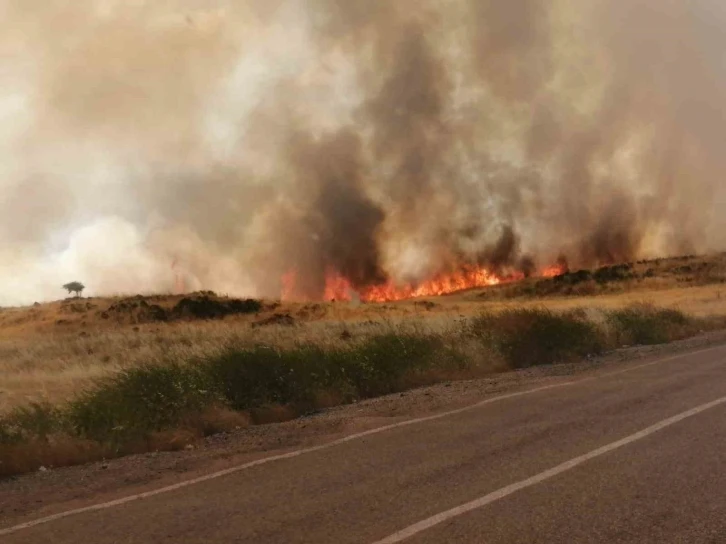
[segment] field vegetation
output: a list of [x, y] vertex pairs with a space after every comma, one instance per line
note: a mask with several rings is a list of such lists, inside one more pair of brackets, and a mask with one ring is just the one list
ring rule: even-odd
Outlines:
[[[474, 378], [502, 371], [578, 360], [627, 345], [665, 343], [725, 325], [726, 301], [722, 302], [723, 257], [666, 260], [572, 273], [548, 280], [538, 279], [436, 299], [382, 305], [322, 304], [286, 304], [221, 297], [209, 292], [184, 297], [162, 296], [103, 299], [70, 299], [52, 304], [0, 310], [0, 476], [140, 452], [184, 448], [203, 436], [253, 425], [282, 421], [335, 406], [438, 382]], [[574, 288], [585, 285], [596, 291], [584, 296]]]

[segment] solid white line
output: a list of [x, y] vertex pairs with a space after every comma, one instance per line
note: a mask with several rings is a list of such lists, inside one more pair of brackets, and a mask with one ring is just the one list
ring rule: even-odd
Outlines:
[[726, 396], [711, 402], [697, 407], [665, 420], [620, 440], [607, 445], [581, 456], [577, 457], [532, 477], [510, 485], [493, 492], [475, 500], [430, 517], [377, 542], [374, 544], [393, 544], [401, 542], [451, 519], [488, 505], [513, 494], [521, 490], [538, 484], [573, 469], [586, 462], [645, 438], [666, 428], [718, 406], [726, 403]]
[[255, 467], [269, 463], [293, 458], [323, 450], [370, 436], [401, 428], [433, 421], [468, 412], [484, 406], [505, 400], [533, 394], [548, 390], [567, 387], [601, 378], [613, 376], [683, 358], [685, 358], [725, 348], [721, 345], [696, 351], [667, 357], [613, 372], [600, 374], [586, 378], [568, 381], [490, 398], [472, 405], [430, 416], [413, 419], [358, 433], [320, 445], [264, 458], [227, 469], [146, 492], [130, 495], [119, 499], [58, 513], [0, 530], [0, 536], [11, 534], [26, 529], [76, 515], [108, 509], [135, 501], [149, 498], [234, 474]]

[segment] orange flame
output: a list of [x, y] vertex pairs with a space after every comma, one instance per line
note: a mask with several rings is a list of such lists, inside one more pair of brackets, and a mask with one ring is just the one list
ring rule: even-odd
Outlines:
[[554, 278], [563, 274], [568, 271], [568, 267], [565, 265], [557, 265], [545, 268], [540, 274], [541, 277], [546, 278]]
[[[362, 302], [390, 302], [421, 297], [440, 296], [470, 289], [486, 287], [523, 279], [524, 275], [520, 273], [513, 274], [508, 276], [500, 276], [483, 267], [469, 266], [450, 273], [441, 273], [426, 281], [414, 284], [397, 284], [392, 281], [377, 285], [369, 286], [356, 291], [347, 279], [334, 271], [328, 272], [326, 279], [323, 300], [330, 301], [350, 301], [357, 294]], [[297, 289], [297, 274], [293, 271], [284, 275], [282, 279], [282, 299], [289, 301], [293, 300], [302, 302], [310, 301], [310, 297], [302, 296]]]
[[440, 296], [470, 289], [497, 285], [508, 280], [496, 275], [484, 268], [473, 267], [464, 269], [451, 273], [442, 273], [431, 279], [418, 284], [400, 285], [389, 282], [385, 284], [366, 288], [361, 294], [361, 300], [368, 302], [388, 302], [407, 299], [434, 296]]

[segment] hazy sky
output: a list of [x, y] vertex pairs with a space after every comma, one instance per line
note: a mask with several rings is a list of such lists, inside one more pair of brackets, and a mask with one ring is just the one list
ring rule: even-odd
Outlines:
[[544, 266], [564, 253], [573, 264], [590, 265], [646, 255], [725, 249], [725, 154], [721, 148], [726, 132], [726, 5], [716, 0], [248, 0], [214, 2], [198, 0], [0, 0], [0, 306], [63, 297], [62, 284], [75, 280], [85, 282], [91, 295], [171, 290], [179, 272], [190, 289], [205, 288], [237, 295], [277, 295], [280, 275], [294, 268], [312, 295], [331, 268], [361, 286], [388, 279], [414, 281], [467, 262], [513, 270], [531, 259]]

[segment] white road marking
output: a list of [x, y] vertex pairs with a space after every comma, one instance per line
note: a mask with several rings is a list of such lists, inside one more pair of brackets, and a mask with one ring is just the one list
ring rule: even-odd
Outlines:
[[607, 445], [575, 458], [525, 480], [507, 486], [468, 503], [456, 507], [428, 518], [379, 541], [374, 544], [393, 544], [401, 542], [451, 519], [488, 505], [513, 494], [521, 490], [538, 484], [575, 468], [584, 463], [647, 437], [664, 429], [706, 411], [726, 403], [726, 396], [711, 402], [697, 407], [665, 420], [620, 440]]
[[0, 536], [12, 534], [30, 528], [80, 514], [109, 509], [135, 501], [149, 498], [234, 474], [258, 466], [274, 462], [293, 458], [327, 449], [363, 438], [396, 429], [438, 420], [471, 411], [490, 404], [553, 389], [567, 387], [601, 378], [613, 376], [683, 358], [723, 349], [723, 344], [697, 351], [671, 356], [612, 372], [600, 374], [586, 378], [568, 381], [490, 398], [472, 405], [430, 416], [413, 419], [358, 433], [320, 445], [264, 458], [192, 479], [146, 492], [131, 495], [118, 499], [62, 512], [33, 520], [0, 530]]

